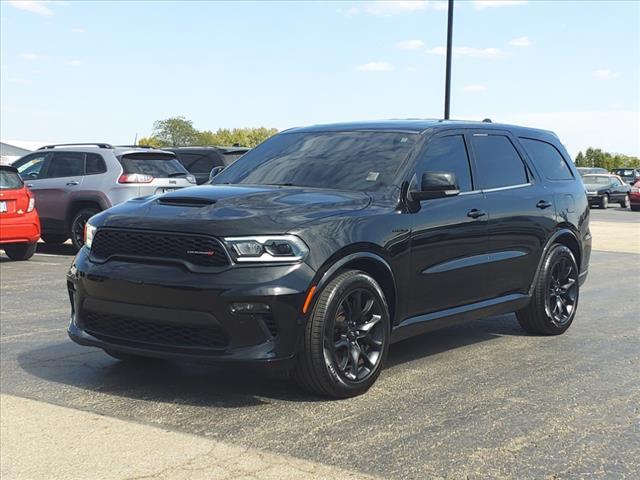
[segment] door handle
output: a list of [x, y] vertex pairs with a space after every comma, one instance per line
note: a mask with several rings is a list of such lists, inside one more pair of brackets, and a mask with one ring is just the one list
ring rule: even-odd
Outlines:
[[33, 184], [32, 183], [28, 183], [26, 184], [27, 188], [32, 188], [33, 186]]
[[537, 208], [541, 209], [545, 209], [552, 206], [552, 203], [542, 200], [540, 200], [536, 205]]
[[468, 217], [475, 219], [486, 215], [486, 212], [476, 209], [471, 209], [467, 214]]
[[77, 181], [71, 181], [66, 183], [66, 186], [75, 186], [79, 185], [79, 182]]

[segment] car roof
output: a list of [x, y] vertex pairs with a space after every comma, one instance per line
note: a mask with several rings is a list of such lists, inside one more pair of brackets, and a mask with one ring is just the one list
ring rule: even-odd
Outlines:
[[140, 147], [122, 146], [113, 146], [103, 147], [91, 145], [76, 145], [62, 146], [58, 146], [38, 149], [37, 151], [44, 152], [63, 152], [67, 151], [72, 152], [81, 152], [85, 153], [89, 152], [94, 153], [109, 151], [113, 152], [117, 156], [133, 153], [163, 153], [169, 155], [174, 155], [174, 152], [161, 149]]
[[296, 127], [287, 130], [281, 133], [333, 132], [354, 131], [377, 131], [423, 133], [430, 130], [441, 129], [451, 129], [452, 127], [467, 128], [476, 128], [502, 130], [508, 130], [513, 131], [519, 135], [528, 133], [535, 134], [552, 135], [557, 138], [553, 132], [547, 130], [531, 128], [508, 124], [495, 123], [487, 121], [451, 120], [429, 119], [392, 119], [390, 120], [338, 123], [307, 126], [308, 127]]

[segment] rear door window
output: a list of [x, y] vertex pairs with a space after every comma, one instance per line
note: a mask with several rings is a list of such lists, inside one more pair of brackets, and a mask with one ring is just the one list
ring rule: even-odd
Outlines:
[[65, 177], [84, 176], [84, 160], [85, 154], [81, 152], [54, 152], [52, 156], [44, 178], [56, 178]]
[[480, 177], [481, 188], [490, 189], [524, 185], [528, 183], [528, 173], [524, 163], [510, 139], [506, 135], [490, 134], [473, 134], [472, 141], [478, 173]]
[[105, 162], [101, 155], [92, 153], [86, 153], [86, 175], [105, 173], [107, 170]]
[[186, 176], [188, 173], [181, 163], [173, 155], [144, 153], [134, 153], [123, 155], [120, 159], [125, 174], [140, 174], [149, 175], [155, 178], [164, 178]]
[[520, 137], [523, 146], [533, 161], [540, 169], [546, 178], [550, 180], [572, 180], [573, 176], [566, 162], [558, 150], [552, 145], [546, 142], [538, 140]]
[[20, 176], [17, 172], [4, 168], [0, 168], [0, 190], [18, 189], [22, 188], [23, 184], [22, 180]]

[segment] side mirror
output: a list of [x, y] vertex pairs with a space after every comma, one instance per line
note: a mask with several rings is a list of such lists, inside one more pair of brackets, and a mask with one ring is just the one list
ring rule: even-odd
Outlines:
[[454, 196], [460, 193], [455, 174], [451, 172], [423, 172], [421, 180], [421, 189], [418, 191], [411, 191], [409, 194], [411, 200], [416, 201]]
[[225, 169], [225, 166], [215, 166], [210, 172], [209, 178], [209, 182], [210, 182], [219, 174]]

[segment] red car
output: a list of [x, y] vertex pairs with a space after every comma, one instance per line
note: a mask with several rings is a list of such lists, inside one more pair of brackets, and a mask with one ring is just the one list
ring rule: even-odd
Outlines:
[[631, 210], [636, 211], [640, 211], [640, 179], [632, 186], [630, 193], [630, 204]]
[[0, 249], [4, 249], [8, 257], [14, 260], [26, 260], [32, 257], [35, 252], [37, 242], [40, 237], [40, 222], [35, 206], [35, 199], [33, 195], [25, 186], [15, 167], [0, 165]]

